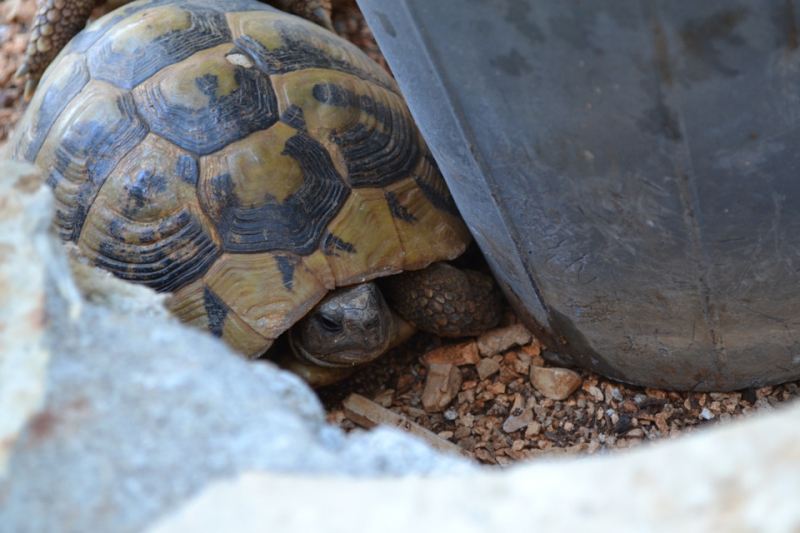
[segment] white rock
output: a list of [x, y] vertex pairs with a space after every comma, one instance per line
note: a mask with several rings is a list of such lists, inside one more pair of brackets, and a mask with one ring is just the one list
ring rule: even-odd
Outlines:
[[201, 533], [234, 530], [243, 533], [263, 531], [299, 532], [316, 531], [345, 531], [360, 532], [457, 531], [461, 533], [519, 530], [519, 509], [525, 509], [525, 521], [544, 533], [586, 530], [613, 533], [685, 532], [696, 533], [751, 531], [789, 533], [800, 529], [800, 506], [796, 504], [800, 488], [800, 404], [768, 415], [650, 446], [634, 452], [580, 459], [541, 460], [504, 471], [482, 472], [448, 477], [351, 480], [334, 477], [305, 478], [296, 476], [253, 472], [212, 484], [173, 514], [164, 518], [145, 533]]
[[53, 214], [52, 195], [42, 186], [40, 176], [31, 165], [0, 160], [0, 479], [4, 476], [7, 459], [20, 431], [31, 416], [37, 412], [43, 403], [49, 352], [45, 340], [48, 316], [47, 309], [48, 289], [60, 290], [71, 303], [73, 317], [78, 311], [79, 299], [76, 289], [68, 280], [66, 263], [50, 235], [50, 225]]
[[83, 298], [88, 302], [122, 314], [134, 314], [171, 320], [172, 316], [166, 308], [165, 304], [168, 294], [158, 293], [145, 286], [126, 282], [114, 276], [107, 271], [91, 266], [88, 260], [73, 243], [69, 243], [64, 246], [73, 278]]
[[[420, 442], [396, 430], [380, 429], [348, 435], [327, 424], [318, 397], [296, 377], [268, 363], [247, 361], [235, 354], [217, 338], [164, 318], [159, 297], [140, 287], [133, 287], [79, 264], [76, 270], [90, 301], [83, 300], [71, 276], [62, 245], [51, 230], [51, 192], [40, 188], [24, 167], [0, 162], [0, 530], [18, 533], [57, 531], [65, 533], [90, 531], [137, 532], [209, 483], [249, 470], [361, 475], [470, 471], [473, 467], [463, 459], [440, 456]], [[23, 168], [24, 181], [5, 180], [12, 169]]]

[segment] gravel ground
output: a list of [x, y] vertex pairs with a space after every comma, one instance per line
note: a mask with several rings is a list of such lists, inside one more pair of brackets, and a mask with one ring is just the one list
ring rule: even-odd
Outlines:
[[[501, 327], [477, 340], [450, 341], [422, 333], [343, 382], [318, 390], [331, 422], [351, 431], [358, 426], [343, 413], [342, 400], [355, 391], [467, 450], [482, 463], [507, 466], [516, 461], [545, 455], [602, 453], [635, 447], [658, 439], [669, 438], [769, 410], [798, 396], [798, 382], [732, 393], [683, 393], [642, 388], [619, 383], [582, 369], [556, 369], [540, 356], [546, 347], [528, 333], [509, 310]], [[34, 0], [6, 0], [0, 4], [0, 149], [24, 110], [21, 84], [12, 78], [26, 44], [26, 32], [34, 12]], [[353, 42], [386, 68], [386, 63], [354, 0], [334, 0], [333, 22], [337, 32]], [[481, 262], [475, 254], [466, 261]]]
[[[345, 381], [318, 391], [327, 408], [329, 421], [347, 430], [354, 430], [357, 426], [345, 416], [341, 401], [350, 393], [356, 392], [426, 428], [470, 452], [483, 463], [507, 466], [516, 461], [547, 455], [604, 453], [636, 447], [659, 439], [670, 438], [769, 410], [798, 396], [798, 382], [730, 393], [698, 393], [657, 390], [623, 384], [582, 369], [572, 369], [571, 380], [575, 389], [563, 399], [557, 393], [568, 392], [569, 388], [550, 387], [531, 379], [532, 374], [541, 375], [543, 369], [556, 369], [540, 356], [546, 348], [534, 338], [522, 345], [500, 343], [500, 353], [480, 353], [475, 364], [472, 344], [482, 345], [508, 336], [509, 329], [525, 329], [522, 325], [513, 326], [514, 316], [508, 312], [505, 326], [487, 334], [477, 342], [460, 340], [457, 344], [426, 334], [419, 334], [371, 366], [363, 369]], [[430, 354], [440, 354], [449, 346], [446, 359], [453, 361], [460, 375], [460, 385], [443, 408], [429, 408], [424, 402], [428, 377], [433, 371]]]

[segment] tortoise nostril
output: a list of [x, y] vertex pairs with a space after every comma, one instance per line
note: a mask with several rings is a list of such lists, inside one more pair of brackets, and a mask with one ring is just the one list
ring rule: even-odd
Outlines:
[[318, 315], [317, 320], [321, 327], [325, 330], [332, 333], [336, 333], [342, 331], [342, 326], [340, 323], [333, 319], [324, 315]]

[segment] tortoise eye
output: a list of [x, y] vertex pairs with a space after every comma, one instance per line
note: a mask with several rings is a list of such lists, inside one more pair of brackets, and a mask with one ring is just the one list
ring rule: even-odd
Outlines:
[[324, 315], [318, 315], [317, 320], [321, 327], [325, 330], [332, 333], [336, 333], [342, 330], [342, 325], [336, 321]]

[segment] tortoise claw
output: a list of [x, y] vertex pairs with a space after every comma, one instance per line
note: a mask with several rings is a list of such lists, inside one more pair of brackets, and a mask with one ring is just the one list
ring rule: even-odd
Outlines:
[[314, 22], [324, 27], [330, 31], [335, 32], [329, 13], [323, 8], [321, 7], [313, 11]]
[[25, 63], [15, 72], [14, 77], [17, 78], [21, 78], [30, 73], [31, 69], [29, 64]]
[[37, 78], [28, 78], [25, 84], [23, 97], [25, 102], [29, 102], [33, 96], [38, 85], [39, 79]]

